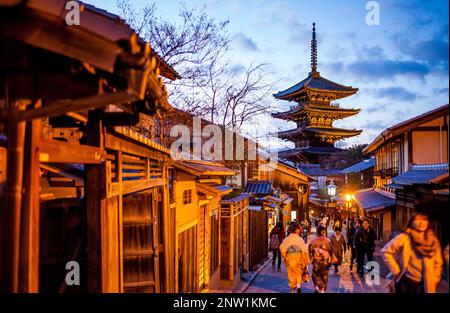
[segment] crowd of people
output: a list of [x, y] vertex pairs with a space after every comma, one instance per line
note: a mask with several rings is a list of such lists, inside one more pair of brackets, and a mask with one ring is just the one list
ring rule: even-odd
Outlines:
[[[338, 219], [334, 221], [334, 232], [328, 239], [328, 232], [330, 221], [329, 216], [325, 216], [315, 221], [316, 235], [307, 245], [308, 236], [311, 231], [311, 221], [303, 221], [299, 223], [295, 220], [288, 224], [286, 233], [283, 228], [283, 223], [278, 223], [272, 230], [270, 234], [270, 247], [273, 252], [272, 268], [281, 271], [282, 260], [286, 267], [288, 282], [291, 292], [301, 293], [302, 283], [307, 282], [312, 278], [315, 293], [323, 293], [327, 291], [329, 270], [333, 265], [335, 274], [339, 272], [339, 268], [347, 251], [350, 251], [350, 271], [352, 271], [354, 262], [356, 261], [358, 276], [363, 277], [366, 262], [374, 261], [375, 243], [376, 237], [368, 219], [352, 219], [348, 220], [347, 239], [342, 232], [343, 223]], [[381, 255], [387, 267], [392, 274], [391, 292], [402, 293], [430, 293], [435, 292], [441, 279], [443, 267], [443, 253], [448, 266], [448, 246], [443, 252], [438, 239], [431, 228], [427, 216], [420, 213], [413, 215], [404, 232], [394, 238], [381, 249]], [[308, 266], [310, 262], [312, 266], [312, 275], [309, 277]]]

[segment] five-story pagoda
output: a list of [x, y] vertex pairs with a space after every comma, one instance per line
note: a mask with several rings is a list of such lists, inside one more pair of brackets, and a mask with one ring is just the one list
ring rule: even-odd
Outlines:
[[293, 121], [297, 123], [297, 128], [290, 130], [278, 133], [279, 138], [286, 139], [295, 143], [295, 149], [279, 151], [279, 157], [297, 162], [317, 163], [320, 156], [326, 156], [342, 151], [334, 146], [336, 141], [359, 135], [363, 131], [333, 127], [333, 121], [352, 116], [358, 113], [360, 109], [352, 109], [340, 108], [338, 104], [332, 103], [333, 101], [350, 96], [356, 93], [358, 89], [342, 85], [329, 80], [321, 76], [317, 69], [317, 43], [314, 22], [311, 46], [311, 71], [306, 79], [284, 91], [274, 94], [274, 98], [282, 100], [293, 101], [297, 103], [296, 105], [291, 107], [289, 111], [276, 113], [272, 114], [273, 117], [289, 121]]

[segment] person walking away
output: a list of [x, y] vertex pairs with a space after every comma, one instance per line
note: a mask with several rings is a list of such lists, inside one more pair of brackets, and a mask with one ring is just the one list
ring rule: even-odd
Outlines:
[[303, 281], [309, 281], [308, 269], [307, 268], [309, 261], [307, 246], [300, 236], [300, 225], [294, 221], [290, 223], [288, 230], [290, 235], [284, 239], [280, 246], [280, 250], [286, 269], [288, 278], [288, 282], [291, 292], [301, 293], [301, 285]]
[[333, 252], [331, 242], [327, 237], [327, 228], [323, 226], [318, 226], [317, 237], [313, 239], [310, 243], [309, 248], [309, 254], [312, 261], [313, 269], [312, 277], [316, 293], [324, 293], [327, 289], [329, 268], [330, 268], [333, 262], [332, 258]]
[[270, 234], [270, 249], [273, 253], [272, 264], [272, 269], [275, 270], [275, 266], [276, 260], [278, 257], [278, 262], [277, 266], [279, 273], [281, 270], [281, 256], [279, 248], [280, 244], [283, 240], [285, 238], [285, 234], [283, 228], [283, 223], [279, 222], [272, 230]]
[[302, 228], [302, 238], [304, 241], [306, 245], [307, 242], [308, 233], [308, 229], [307, 225], [304, 225]]
[[350, 271], [352, 271], [354, 262], [357, 256], [356, 248], [354, 243], [354, 239], [356, 231], [360, 228], [360, 226], [359, 222], [355, 222], [354, 224], [350, 224], [350, 228], [347, 241], [348, 248], [350, 249], [351, 253]]
[[335, 234], [332, 235], [330, 240], [331, 240], [333, 254], [336, 262], [333, 264], [335, 269], [335, 273], [338, 273], [338, 266], [342, 264], [343, 254], [345, 254], [347, 250], [347, 246], [346, 241], [343, 235], [342, 236], [341, 227], [340, 229], [339, 227], [335, 229]]
[[335, 233], [336, 231], [337, 227], [338, 228], [342, 229], [341, 221], [338, 219], [336, 219], [333, 226], [334, 228]]
[[370, 226], [368, 219], [364, 219], [362, 223], [362, 227], [361, 227], [356, 231], [354, 240], [357, 254], [357, 271], [360, 277], [364, 277], [364, 271], [365, 259], [366, 255], [368, 261], [373, 261], [373, 254], [375, 250], [375, 235], [374, 231]]
[[393, 286], [396, 293], [435, 293], [441, 278], [443, 266], [443, 261], [441, 247], [438, 238], [430, 227], [429, 223], [428, 216], [423, 213], [415, 213], [410, 219], [404, 232], [394, 238], [383, 247], [381, 251], [382, 257], [393, 276]]

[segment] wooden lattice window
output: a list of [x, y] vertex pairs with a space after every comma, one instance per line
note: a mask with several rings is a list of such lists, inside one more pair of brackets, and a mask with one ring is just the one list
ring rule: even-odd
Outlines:
[[192, 190], [190, 189], [186, 190], [184, 190], [183, 193], [183, 203], [184, 205], [192, 203]]

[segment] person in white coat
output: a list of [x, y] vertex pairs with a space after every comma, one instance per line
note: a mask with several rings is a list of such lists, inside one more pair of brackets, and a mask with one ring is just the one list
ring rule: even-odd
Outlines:
[[438, 238], [430, 227], [428, 217], [423, 213], [416, 213], [411, 218], [406, 228], [405, 232], [397, 236], [388, 243], [382, 248], [381, 253], [383, 259], [393, 276], [393, 282], [394, 292], [399, 293], [435, 293], [438, 285], [441, 279], [443, 264], [442, 252]]

